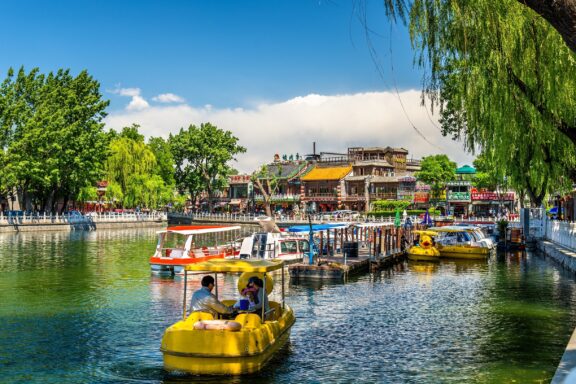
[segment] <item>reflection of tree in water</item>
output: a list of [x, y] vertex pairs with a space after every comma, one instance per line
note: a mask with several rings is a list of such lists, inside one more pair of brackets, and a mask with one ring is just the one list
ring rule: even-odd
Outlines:
[[545, 260], [530, 254], [524, 257], [516, 253], [495, 260], [492, 266], [491, 278], [487, 287], [486, 302], [481, 306], [480, 327], [483, 331], [478, 340], [479, 351], [490, 368], [492, 380], [503, 382], [513, 380], [519, 371], [524, 371], [534, 380], [550, 380], [554, 373], [567, 341], [575, 325], [574, 316], [576, 312], [576, 291], [573, 279], [559, 278], [559, 271], [549, 266]]

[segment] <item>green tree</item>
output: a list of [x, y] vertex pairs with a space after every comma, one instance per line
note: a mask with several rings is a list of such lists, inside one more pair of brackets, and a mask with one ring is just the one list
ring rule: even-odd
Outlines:
[[[561, 9], [566, 10], [567, 1], [534, 1], [504, 0], [496, 2], [488, 0], [465, 0], [443, 1], [418, 0], [413, 2], [410, 11], [410, 28], [413, 44], [417, 51], [417, 62], [429, 71], [425, 76], [424, 89], [432, 104], [441, 108], [443, 134], [463, 139], [467, 148], [472, 151], [480, 150], [500, 172], [507, 176], [511, 185], [526, 192], [533, 204], [540, 205], [546, 194], [555, 189], [563, 189], [569, 184], [565, 174], [576, 180], [576, 95], [573, 90], [576, 84], [575, 56], [553, 27], [561, 17]], [[557, 8], [554, 12], [544, 12], [553, 2]], [[537, 10], [544, 19], [532, 11]]]
[[122, 199], [121, 200], [122, 205], [128, 207], [134, 207], [140, 205], [148, 206], [150, 199], [150, 192], [145, 183], [153, 176], [157, 165], [156, 158], [153, 152], [144, 142], [144, 136], [139, 134], [137, 125], [124, 128], [120, 134], [110, 142], [109, 151], [109, 156], [106, 163], [107, 167], [107, 178], [109, 182], [120, 187]]
[[174, 176], [175, 172], [175, 166], [174, 159], [172, 155], [170, 145], [167, 141], [160, 137], [151, 137], [148, 141], [148, 145], [156, 158], [156, 168], [153, 172], [162, 178], [166, 186], [175, 187], [175, 180]]
[[263, 201], [265, 209], [266, 215], [272, 217], [271, 204], [271, 198], [277, 192], [279, 184], [279, 180], [282, 170], [282, 165], [272, 165], [263, 165], [259, 170], [254, 172], [251, 177], [253, 183], [256, 189], [260, 192], [263, 197]]
[[421, 169], [416, 175], [417, 179], [429, 185], [431, 189], [431, 198], [436, 202], [438, 201], [441, 194], [445, 187], [446, 183], [454, 179], [455, 177], [456, 163], [452, 161], [445, 155], [433, 155], [422, 158]]
[[16, 190], [27, 210], [31, 208], [31, 203], [34, 199], [48, 210], [54, 210], [57, 199], [62, 199], [65, 207], [69, 199], [77, 196], [81, 188], [94, 184], [101, 176], [106, 155], [106, 136], [103, 131], [103, 120], [109, 102], [102, 99], [99, 89], [99, 83], [84, 70], [75, 77], [68, 70], [60, 69], [55, 73], [51, 72], [47, 75], [40, 74], [37, 67], [28, 73], [21, 67], [17, 74], [11, 69], [0, 87], [0, 143], [2, 147], [1, 165], [3, 169], [3, 175], [0, 181], [4, 190]]
[[208, 197], [209, 210], [212, 211], [214, 194], [226, 185], [226, 179], [231, 169], [227, 162], [235, 160], [235, 156], [240, 153], [244, 153], [246, 149], [238, 144], [238, 138], [234, 137], [231, 132], [222, 130], [209, 123], [204, 123], [198, 127], [191, 125], [186, 129], [181, 129], [178, 134], [169, 137], [169, 141], [176, 166], [175, 178], [179, 186], [188, 190], [193, 197], [197, 195], [200, 188], [207, 193]]

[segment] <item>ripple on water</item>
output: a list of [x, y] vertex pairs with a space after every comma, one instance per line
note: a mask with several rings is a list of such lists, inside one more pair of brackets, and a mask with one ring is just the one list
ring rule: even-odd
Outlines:
[[[181, 317], [183, 279], [150, 276], [147, 258], [155, 244], [155, 229], [66, 234], [60, 233], [0, 235], [0, 366], [0, 382], [75, 383], [79, 382], [110, 383], [221, 383], [309, 383], [388, 382], [392, 383], [535, 382], [551, 378], [574, 326], [576, 310], [576, 291], [573, 277], [535, 256], [498, 256], [487, 262], [404, 263], [382, 272], [353, 278], [345, 284], [319, 283], [292, 283], [287, 286], [287, 303], [294, 308], [297, 318], [290, 340], [260, 374], [243, 377], [198, 377], [164, 372], [159, 347], [164, 329]], [[220, 280], [222, 296], [236, 296], [236, 277]], [[197, 277], [190, 279], [190, 293], [200, 284]]]

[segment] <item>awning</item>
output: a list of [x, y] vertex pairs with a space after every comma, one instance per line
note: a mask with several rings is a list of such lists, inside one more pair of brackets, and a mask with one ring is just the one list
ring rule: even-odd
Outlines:
[[228, 203], [231, 205], [239, 205], [241, 204], [241, 200], [239, 199], [230, 199], [232, 200]]

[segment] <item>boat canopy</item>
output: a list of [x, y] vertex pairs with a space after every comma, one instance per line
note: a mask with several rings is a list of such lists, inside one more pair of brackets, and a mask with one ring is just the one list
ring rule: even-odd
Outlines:
[[419, 235], [436, 236], [438, 235], [438, 232], [429, 230], [416, 230], [412, 232]]
[[256, 272], [265, 273], [280, 269], [283, 267], [283, 261], [274, 259], [266, 260], [248, 260], [234, 259], [230, 260], [226, 259], [213, 259], [193, 264], [186, 266], [186, 271], [222, 272], [240, 273], [247, 272]]
[[208, 226], [180, 226], [168, 227], [167, 229], [157, 232], [158, 234], [165, 233], [175, 233], [183, 235], [187, 235], [202, 234], [222, 232], [242, 229], [240, 226], [218, 226], [210, 225]]
[[452, 232], [450, 233], [459, 232], [467, 232], [471, 229], [469, 228], [463, 227], [449, 226], [446, 226], [442, 227], [432, 227], [427, 230], [432, 231], [437, 233], [442, 232]]
[[[347, 224], [315, 224], [313, 225], [312, 226], [312, 231], [314, 232], [334, 229], [339, 228], [344, 228], [348, 226]], [[288, 232], [309, 232], [310, 230], [310, 225], [300, 225], [298, 226], [292, 226], [287, 228]]]

